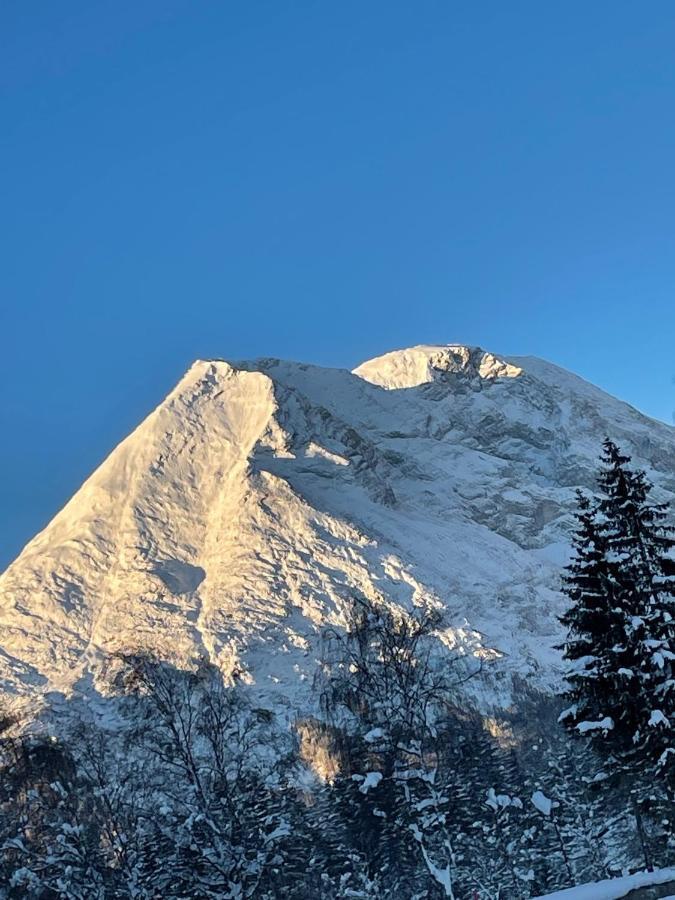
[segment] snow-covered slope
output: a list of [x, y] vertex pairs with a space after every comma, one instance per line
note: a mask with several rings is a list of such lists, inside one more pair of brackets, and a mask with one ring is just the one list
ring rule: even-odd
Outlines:
[[538, 898], [534, 900], [619, 900], [626, 897], [641, 897], [641, 900], [660, 897], [664, 900], [674, 900], [671, 892], [675, 887], [675, 868], [671, 868], [648, 872], [639, 873], [628, 876], [580, 885]]
[[514, 675], [528, 676], [544, 687], [556, 680], [560, 567], [565, 555], [576, 487], [591, 487], [601, 440], [608, 434], [648, 470], [662, 499], [675, 495], [675, 429], [652, 420], [569, 373], [535, 358], [502, 359], [476, 348], [424, 346], [391, 353], [363, 364], [353, 373], [269, 359], [233, 364], [222, 361], [197, 361], [170, 395], [112, 454], [0, 578], [0, 677], [6, 691], [47, 700], [88, 689], [110, 651], [152, 649], [181, 666], [207, 656], [227, 673], [237, 671], [259, 692], [292, 709], [307, 702], [323, 625], [342, 623], [351, 597], [358, 594], [406, 606], [427, 600], [447, 608], [446, 643], [473, 658], [489, 659], [483, 684], [486, 703], [506, 700]]

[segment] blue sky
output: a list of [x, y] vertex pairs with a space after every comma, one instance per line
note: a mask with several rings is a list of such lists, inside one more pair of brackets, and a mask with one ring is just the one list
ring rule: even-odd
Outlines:
[[675, 367], [675, 5], [669, 2], [414, 2], [252, 2], [39, 0], [0, 7], [0, 379], [0, 566], [56, 511], [116, 443], [159, 401], [195, 357], [277, 356], [346, 367], [389, 349], [424, 342], [467, 342], [499, 352], [540, 355], [574, 370], [653, 415], [672, 422]]

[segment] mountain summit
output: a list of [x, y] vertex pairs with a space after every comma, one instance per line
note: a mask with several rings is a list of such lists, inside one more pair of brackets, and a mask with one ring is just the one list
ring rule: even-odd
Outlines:
[[476, 379], [492, 379], [500, 377], [515, 377], [522, 374], [522, 369], [478, 348], [474, 348], [457, 345], [424, 345], [392, 352], [365, 362], [354, 370], [354, 374], [372, 383], [390, 389], [417, 387], [430, 382], [442, 380], [452, 374]]
[[487, 703], [507, 702], [514, 677], [531, 677], [542, 687], [556, 682], [560, 569], [565, 560], [576, 488], [592, 488], [600, 443], [607, 434], [629, 453], [655, 483], [657, 500], [675, 497], [675, 429], [650, 419], [566, 371], [535, 358], [502, 358], [475, 347], [420, 346], [383, 355], [350, 372], [270, 359], [235, 363], [198, 360], [159, 407], [118, 447], [0, 578], [0, 676], [5, 691], [43, 701], [88, 691], [112, 651], [152, 651], [183, 666], [205, 658], [292, 710], [307, 700], [325, 625], [341, 625], [354, 595], [405, 606], [427, 602], [446, 609], [445, 643], [455, 651], [488, 662], [479, 690]]

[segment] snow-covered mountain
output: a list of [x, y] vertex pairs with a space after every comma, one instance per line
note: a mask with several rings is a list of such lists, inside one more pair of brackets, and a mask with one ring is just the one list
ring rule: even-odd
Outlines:
[[535, 358], [500, 358], [475, 347], [422, 346], [386, 354], [349, 372], [269, 359], [238, 363], [197, 361], [167, 398], [110, 456], [0, 578], [0, 677], [6, 692], [45, 702], [92, 690], [111, 651], [153, 650], [179, 666], [206, 657], [228, 673], [237, 672], [272, 703], [294, 709], [308, 701], [323, 626], [343, 623], [350, 599], [357, 594], [405, 606], [429, 601], [447, 609], [447, 645], [488, 663], [481, 684], [486, 702], [506, 702], [515, 676], [528, 677], [543, 688], [556, 681], [560, 567], [566, 556], [575, 489], [592, 487], [601, 440], [608, 435], [633, 456], [655, 482], [658, 499], [675, 498], [675, 429], [651, 419], [564, 370]]

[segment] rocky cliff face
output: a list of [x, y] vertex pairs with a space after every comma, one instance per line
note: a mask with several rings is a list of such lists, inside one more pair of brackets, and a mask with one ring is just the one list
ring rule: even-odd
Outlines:
[[675, 429], [650, 419], [562, 369], [533, 358], [501, 359], [476, 347], [414, 347], [366, 362], [352, 373], [268, 359], [240, 363], [197, 361], [170, 395], [112, 454], [0, 578], [0, 675], [4, 692], [40, 703], [96, 690], [108, 654], [120, 650], [151, 650], [182, 666], [206, 657], [227, 673], [236, 672], [269, 701], [291, 711], [308, 703], [323, 626], [342, 624], [352, 596], [360, 595], [405, 607], [426, 602], [444, 607], [448, 618], [442, 641], [469, 661], [486, 660], [485, 675], [472, 688], [486, 705], [507, 702], [515, 674], [546, 688], [556, 682], [560, 567], [566, 557], [575, 489], [592, 487], [600, 443], [607, 434], [629, 452], [655, 483], [659, 500], [675, 497]]

